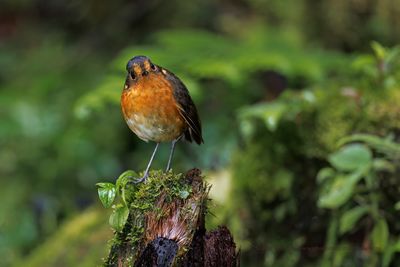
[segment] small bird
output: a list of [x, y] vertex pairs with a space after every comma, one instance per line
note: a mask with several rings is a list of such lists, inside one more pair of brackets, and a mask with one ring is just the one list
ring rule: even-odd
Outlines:
[[188, 90], [181, 80], [171, 72], [159, 66], [152, 63], [148, 57], [144, 56], [134, 56], [126, 65], [127, 75], [121, 98], [121, 106], [123, 115], [126, 122], [130, 129], [141, 139], [147, 142], [150, 141], [156, 142], [156, 145], [143, 176], [135, 181], [137, 183], [143, 182], [147, 179], [151, 165], [159, 145], [162, 142], [171, 142], [171, 148], [166, 171], [171, 170], [171, 163], [176, 143], [183, 137], [190, 142], [194, 141], [199, 145], [203, 142], [201, 124], [197, 110], [189, 94]]

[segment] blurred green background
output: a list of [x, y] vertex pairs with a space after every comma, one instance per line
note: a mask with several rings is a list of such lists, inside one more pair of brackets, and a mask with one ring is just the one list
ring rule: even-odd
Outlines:
[[[400, 116], [400, 0], [394, 0], [291, 0], [193, 0], [149, 1], [3, 0], [0, 5], [0, 266], [98, 266], [107, 254], [107, 241], [113, 234], [107, 222], [109, 211], [100, 207], [95, 183], [115, 180], [125, 169], [143, 170], [154, 146], [142, 142], [128, 129], [120, 114], [119, 99], [125, 77], [125, 63], [136, 54], [148, 55], [155, 63], [171, 70], [185, 82], [197, 106], [202, 120], [205, 144], [200, 146], [182, 142], [178, 145], [173, 167], [176, 172], [183, 172], [193, 167], [199, 167], [213, 185], [211, 212], [207, 222], [209, 229], [223, 223], [230, 228], [241, 251], [241, 266], [400, 266]], [[161, 169], [166, 164], [169, 146], [163, 145], [152, 167]]]

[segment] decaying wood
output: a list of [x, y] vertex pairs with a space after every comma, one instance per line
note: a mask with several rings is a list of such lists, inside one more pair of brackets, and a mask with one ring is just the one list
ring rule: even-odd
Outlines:
[[205, 228], [205, 218], [207, 198], [209, 187], [202, 179], [200, 170], [192, 169], [182, 178], [192, 188], [188, 198], [180, 198], [168, 199], [168, 194], [162, 192], [155, 201], [155, 209], [148, 212], [141, 217], [145, 222], [143, 231], [136, 245], [132, 245], [132, 234], [138, 219], [135, 210], [131, 210], [128, 220], [122, 232], [118, 233], [112, 246], [105, 266], [121, 267], [130, 266], [142, 267], [149, 266], [167, 267], [172, 266], [238, 266], [238, 256], [233, 238], [226, 227], [220, 227], [213, 231], [207, 232]]

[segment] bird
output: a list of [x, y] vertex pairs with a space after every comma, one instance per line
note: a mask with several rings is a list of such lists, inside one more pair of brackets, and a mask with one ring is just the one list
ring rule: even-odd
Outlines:
[[171, 146], [166, 171], [167, 172], [171, 169], [171, 165], [176, 143], [183, 137], [189, 142], [193, 141], [199, 145], [203, 143], [201, 123], [196, 107], [191, 97], [187, 88], [181, 80], [169, 70], [155, 64], [146, 56], [139, 55], [134, 57], [129, 60], [126, 66], [127, 75], [121, 97], [121, 107], [123, 116], [130, 130], [137, 135], [137, 137], [146, 142], [152, 141], [156, 143], [155, 147], [142, 177], [134, 180], [135, 183], [140, 183], [146, 181], [149, 175], [150, 168], [160, 143], [163, 142], [171, 142]]

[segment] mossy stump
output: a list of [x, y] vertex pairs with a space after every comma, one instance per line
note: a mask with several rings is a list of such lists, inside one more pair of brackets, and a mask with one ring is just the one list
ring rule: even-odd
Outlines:
[[225, 227], [220, 227], [213, 231], [207, 232], [205, 228], [205, 219], [207, 199], [210, 186], [202, 178], [200, 170], [192, 169], [184, 175], [170, 173], [152, 172], [146, 182], [138, 185], [129, 185], [127, 197], [129, 205], [129, 216], [121, 232], [116, 232], [112, 242], [109, 255], [104, 266], [122, 267], [133, 266], [137, 267], [152, 266], [166, 267], [171, 266], [238, 266], [238, 255], [235, 244], [229, 230]]

